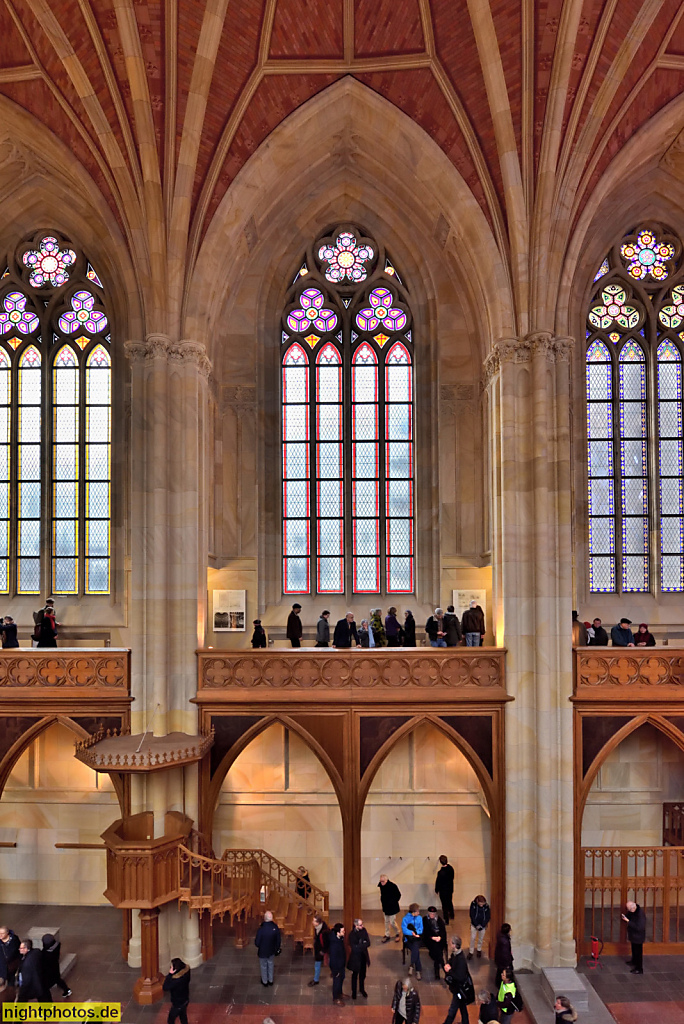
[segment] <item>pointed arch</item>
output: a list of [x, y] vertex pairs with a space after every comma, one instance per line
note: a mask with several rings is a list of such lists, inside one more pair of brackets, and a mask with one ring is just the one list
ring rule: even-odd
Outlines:
[[204, 834], [212, 836], [214, 817], [222, 785], [230, 769], [239, 755], [262, 733], [272, 725], [278, 724], [297, 734], [322, 764], [334, 788], [343, 822], [345, 821], [346, 809], [343, 781], [331, 758], [320, 743], [300, 724], [285, 714], [268, 714], [248, 729], [228, 750], [214, 772], [206, 791], [207, 795], [202, 817]]
[[[8, 779], [14, 767], [27, 748], [43, 733], [53, 725], [60, 724], [73, 733], [75, 740], [87, 739], [90, 734], [80, 725], [68, 716], [59, 714], [51, 714], [34, 722], [12, 745], [0, 761], [0, 798], [1, 800]], [[113, 772], [109, 774], [119, 802], [122, 816], [127, 814], [125, 788], [122, 776]]]

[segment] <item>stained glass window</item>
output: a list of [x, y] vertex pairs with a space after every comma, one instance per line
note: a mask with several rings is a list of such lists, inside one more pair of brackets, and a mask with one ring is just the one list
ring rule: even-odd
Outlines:
[[408, 593], [414, 590], [413, 374], [413, 342], [406, 291], [394, 267], [381, 246], [353, 226], [344, 225], [310, 247], [292, 284], [282, 323], [283, 592], [287, 593]]
[[[643, 592], [658, 586], [665, 591], [684, 591], [684, 517], [682, 407], [682, 344], [684, 337], [684, 287], [680, 282], [682, 273], [680, 240], [660, 224], [647, 224], [637, 227], [617, 243], [604, 260], [595, 278], [596, 288], [587, 313], [587, 353], [586, 357], [588, 458], [589, 564], [591, 592]], [[657, 480], [651, 480], [649, 457], [653, 457]], [[648, 407], [655, 398], [655, 410]], [[657, 436], [648, 436], [653, 427]]]
[[111, 366], [109, 326], [101, 281], [91, 264], [66, 240], [55, 234], [41, 233], [18, 245], [9, 257], [0, 288], [0, 592], [25, 594], [50, 593], [60, 594], [108, 593], [110, 588], [111, 426]]

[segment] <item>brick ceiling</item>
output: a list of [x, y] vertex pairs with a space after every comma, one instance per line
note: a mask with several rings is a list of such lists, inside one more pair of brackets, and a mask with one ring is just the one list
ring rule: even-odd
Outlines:
[[157, 187], [168, 212], [179, 202], [186, 208], [187, 237], [201, 238], [219, 202], [244, 163], [282, 119], [341, 76], [352, 75], [405, 112], [432, 137], [458, 169], [502, 240], [511, 218], [509, 192], [518, 182], [530, 210], [545, 149], [552, 146], [557, 187], [572, 192], [575, 216], [611, 159], [642, 124], [684, 89], [684, 4], [676, 0], [277, 0], [0, 0], [0, 91], [57, 134], [92, 175], [130, 238], [128, 207], [134, 200], [144, 207], [145, 189]]

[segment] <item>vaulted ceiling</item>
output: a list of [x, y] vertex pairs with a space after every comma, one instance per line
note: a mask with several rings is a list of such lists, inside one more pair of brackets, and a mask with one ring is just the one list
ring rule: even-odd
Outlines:
[[[461, 174], [486, 215], [500, 247], [522, 252], [521, 223], [531, 224], [538, 191], [553, 177], [553, 192], [568, 195], [571, 218], [576, 218], [608, 163], [643, 124], [684, 89], [684, 4], [675, 0], [0, 0], [0, 92], [30, 113], [65, 143], [94, 179], [130, 242], [142, 223], [195, 252], [220, 201], [251, 154], [286, 116], [336, 80], [349, 74], [390, 101], [425, 129]], [[164, 247], [151, 239], [149, 250]]]

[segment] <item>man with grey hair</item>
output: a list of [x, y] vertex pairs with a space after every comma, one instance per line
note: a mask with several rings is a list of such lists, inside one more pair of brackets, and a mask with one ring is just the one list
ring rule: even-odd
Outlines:
[[643, 974], [643, 946], [646, 936], [646, 918], [643, 908], [633, 901], [626, 901], [625, 914], [622, 914], [622, 920], [627, 923], [627, 938], [631, 945], [631, 958], [627, 962], [633, 974]]
[[425, 628], [431, 647], [446, 647], [446, 632], [443, 619], [444, 613], [442, 608], [436, 608], [434, 614], [428, 618]]
[[349, 610], [343, 619], [339, 620], [335, 627], [333, 641], [333, 647], [340, 649], [350, 648], [353, 646], [360, 646], [356, 625], [353, 613]]
[[281, 948], [281, 935], [278, 927], [273, 920], [273, 913], [267, 910], [264, 914], [264, 919], [257, 931], [255, 938], [255, 945], [257, 946], [262, 986], [269, 986], [274, 984], [274, 962], [275, 956], [280, 954]]
[[475, 600], [471, 600], [469, 607], [463, 614], [461, 625], [462, 632], [465, 637], [466, 646], [476, 647], [482, 645], [485, 632], [485, 624], [484, 613], [480, 605], [479, 606]]

